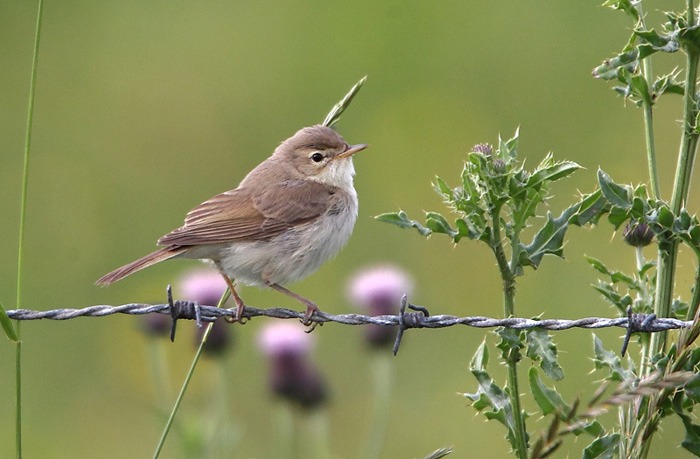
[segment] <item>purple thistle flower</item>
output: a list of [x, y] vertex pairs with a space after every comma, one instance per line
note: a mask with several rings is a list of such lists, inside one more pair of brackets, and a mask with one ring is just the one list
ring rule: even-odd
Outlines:
[[194, 301], [200, 305], [216, 306], [227, 287], [225, 281], [217, 271], [210, 269], [203, 269], [199, 268], [188, 272], [183, 275], [178, 283], [180, 292], [179, 294], [184, 300]]
[[[397, 267], [388, 265], [383, 265], [365, 269], [357, 273], [350, 281], [348, 291], [348, 297], [351, 302], [364, 310], [369, 316], [388, 315], [394, 315], [399, 313], [401, 299], [404, 294], [411, 295], [413, 284], [411, 279], [404, 271]], [[371, 346], [380, 347], [391, 345], [396, 337], [396, 327], [368, 324], [366, 328], [366, 340]]]
[[493, 152], [493, 148], [490, 144], [486, 143], [482, 143], [475, 145], [472, 149], [473, 152], [480, 153], [486, 156], [491, 156]]
[[258, 338], [258, 346], [269, 361], [269, 385], [273, 393], [290, 402], [298, 405], [303, 408], [310, 409], [318, 406], [327, 400], [327, 386], [319, 371], [311, 361], [310, 356], [314, 344], [312, 336], [305, 332], [304, 327], [294, 323], [278, 322], [266, 326], [262, 329]]
[[[180, 280], [178, 289], [182, 298], [189, 301], [193, 301], [200, 305], [213, 306], [217, 305], [227, 286], [220, 274], [216, 270], [199, 268], [194, 270], [187, 272]], [[231, 344], [230, 325], [222, 319], [217, 319], [214, 324], [203, 349], [204, 353], [212, 356], [221, 355]], [[197, 328], [197, 333], [195, 333], [195, 345], [199, 346], [203, 334], [206, 329], [205, 327]]]

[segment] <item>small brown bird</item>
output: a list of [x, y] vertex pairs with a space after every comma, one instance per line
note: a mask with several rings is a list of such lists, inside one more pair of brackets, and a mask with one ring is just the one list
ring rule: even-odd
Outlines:
[[273, 154], [250, 172], [236, 189], [215, 196], [191, 210], [187, 215], [183, 226], [170, 232], [157, 241], [163, 248], [110, 272], [97, 281], [97, 285], [109, 285], [137, 271], [171, 258], [203, 259], [214, 263], [225, 280], [237, 304], [236, 320], [241, 321], [245, 305], [233, 286], [233, 279], [247, 285], [266, 286], [290, 296], [306, 306], [304, 323], [308, 324], [317, 306], [311, 301], [282, 286], [312, 274], [327, 260], [339, 252], [349, 239], [357, 216], [358, 202], [353, 183], [354, 170], [352, 155], [366, 148], [366, 144], [348, 145], [341, 136], [328, 126], [316, 125], [302, 129], [280, 144]]

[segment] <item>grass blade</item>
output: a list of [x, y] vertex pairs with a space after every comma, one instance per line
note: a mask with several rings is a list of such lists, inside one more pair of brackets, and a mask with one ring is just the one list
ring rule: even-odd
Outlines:
[[367, 79], [367, 75], [358, 81], [343, 98], [343, 99], [336, 104], [327, 115], [322, 124], [328, 127], [333, 127], [339, 119], [340, 116], [349, 105], [354, 97], [359, 91]]

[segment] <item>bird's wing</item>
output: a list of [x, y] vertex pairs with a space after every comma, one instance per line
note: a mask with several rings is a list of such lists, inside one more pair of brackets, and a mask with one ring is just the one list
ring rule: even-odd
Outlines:
[[188, 213], [183, 226], [167, 234], [158, 240], [158, 245], [173, 245], [184, 246], [225, 243], [236, 241], [253, 241], [266, 240], [279, 234], [285, 230], [312, 220], [325, 213], [331, 203], [334, 192], [332, 188], [314, 181], [290, 180], [269, 187], [254, 196], [246, 189], [237, 189], [217, 195], [194, 208]]

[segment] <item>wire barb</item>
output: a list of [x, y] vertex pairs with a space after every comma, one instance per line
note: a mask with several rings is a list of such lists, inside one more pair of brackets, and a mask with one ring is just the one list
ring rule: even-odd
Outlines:
[[[398, 317], [399, 325], [398, 332], [393, 347], [393, 355], [396, 356], [405, 330], [409, 328], [422, 328], [423, 319], [430, 316], [427, 308], [408, 303], [407, 296], [405, 293], [401, 300], [400, 313]], [[406, 307], [417, 312], [409, 313], [405, 313]]]
[[631, 305], [626, 308], [627, 319], [627, 323], [626, 325], [627, 329], [621, 350], [621, 356], [624, 357], [633, 332], [652, 332], [658, 330], [654, 330], [652, 325], [657, 319], [656, 314], [633, 313]]
[[166, 288], [168, 304], [168, 311], [172, 320], [170, 336], [170, 341], [174, 343], [176, 330], [177, 320], [183, 318], [190, 319], [194, 318], [196, 322], [197, 327], [202, 328], [202, 319], [201, 306], [194, 302], [182, 300], [173, 301], [172, 290], [170, 283]]

